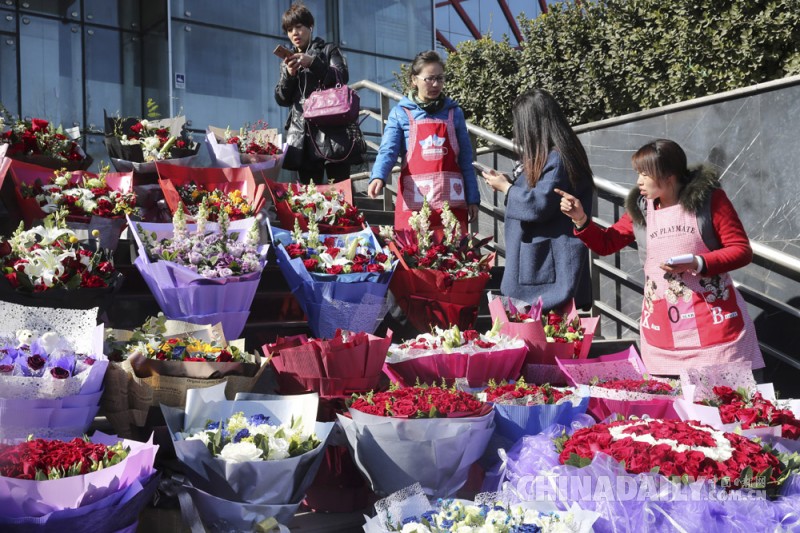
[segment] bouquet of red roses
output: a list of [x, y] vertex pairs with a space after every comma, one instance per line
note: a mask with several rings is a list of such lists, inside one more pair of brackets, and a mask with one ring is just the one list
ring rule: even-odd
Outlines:
[[469, 394], [443, 386], [399, 388], [393, 386], [388, 392], [354, 395], [347, 414], [338, 416], [346, 434], [351, 453], [356, 464], [369, 481], [376, 494], [389, 494], [419, 481], [428, 496], [441, 497], [451, 496], [465, 483], [470, 466], [481, 457], [494, 430], [494, 412], [491, 406], [476, 400]]
[[347, 234], [361, 231], [364, 227], [365, 221], [364, 215], [353, 205], [352, 187], [349, 179], [334, 184], [326, 185], [316, 185], [312, 183], [308, 185], [277, 183], [267, 179], [267, 184], [276, 209], [281, 228], [290, 230], [298, 223], [303, 231], [309, 231], [309, 220], [313, 219], [321, 234]]
[[0, 530], [13, 533], [36, 530], [71, 531], [132, 531], [136, 528], [139, 513], [152, 497], [160, 478], [153, 467], [157, 446], [149, 443], [121, 440], [116, 437], [96, 433], [92, 438], [76, 438], [69, 441], [33, 439], [15, 445], [0, 445]]
[[82, 170], [88, 168], [92, 162], [92, 158], [86, 155], [76, 140], [80, 137], [80, 131], [77, 127], [64, 130], [61, 126], [57, 127], [42, 118], [34, 118], [30, 120], [15, 120], [4, 107], [0, 104], [0, 144], [8, 144], [6, 157], [52, 169], [65, 168], [72, 170]]
[[470, 329], [477, 318], [478, 304], [488, 281], [494, 254], [482, 255], [480, 250], [491, 238], [476, 241], [473, 236], [462, 235], [460, 224], [446, 202], [442, 209], [441, 217], [444, 227], [443, 231], [432, 231], [430, 223], [431, 211], [426, 201], [421, 210], [410, 217], [409, 222], [410, 230], [399, 231], [387, 226], [381, 227], [380, 234], [398, 258], [401, 266], [392, 281], [390, 289], [401, 310], [406, 314], [410, 323], [419, 331], [428, 331], [433, 325], [446, 328], [456, 324], [462, 329]]
[[489, 448], [495, 451], [499, 448], [507, 449], [525, 435], [535, 435], [554, 424], [569, 426], [574, 420], [584, 417], [589, 403], [589, 397], [580, 395], [573, 389], [557, 388], [547, 384], [539, 386], [527, 383], [522, 379], [515, 382], [503, 382], [498, 384], [493, 381], [477, 396], [495, 405], [497, 429]]
[[[645, 520], [649, 531], [693, 531], [703, 527], [728, 531], [732, 525], [757, 530], [781, 530], [781, 525], [792, 521], [800, 500], [800, 492], [796, 484], [797, 458], [737, 434], [724, 432], [694, 421], [647, 419], [631, 419], [578, 427], [554, 426], [539, 435], [522, 439], [508, 451], [497, 486], [501, 486], [523, 500], [552, 501], [561, 509], [577, 505], [584, 510], [599, 513], [598, 525], [623, 532], [638, 532]], [[781, 499], [767, 498], [780, 490]], [[742, 493], [732, 492], [741, 488], [748, 489]]]

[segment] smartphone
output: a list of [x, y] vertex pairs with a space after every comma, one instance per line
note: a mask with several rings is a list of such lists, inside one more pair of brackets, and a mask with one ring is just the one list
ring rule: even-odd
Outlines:
[[493, 169], [479, 162], [475, 161], [471, 163], [475, 169], [480, 172], [489, 172]]
[[278, 45], [272, 52], [281, 59], [285, 59], [294, 55], [294, 52], [282, 45]]
[[667, 260], [665, 264], [671, 266], [685, 264], [691, 264], [694, 260], [694, 254], [685, 254], [683, 255], [675, 256], [671, 257]]

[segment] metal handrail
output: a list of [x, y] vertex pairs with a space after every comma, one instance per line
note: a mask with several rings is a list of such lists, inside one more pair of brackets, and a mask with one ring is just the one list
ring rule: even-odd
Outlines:
[[[766, 268], [779, 271], [791, 279], [800, 280], [800, 259], [768, 246], [757, 242], [750, 241], [754, 257], [754, 263]], [[390, 100], [400, 101], [402, 94], [368, 80], [362, 80], [351, 85], [354, 90], [365, 89], [378, 93], [381, 97], [381, 114], [369, 110], [361, 113], [380, 121], [382, 131], [388, 117]], [[642, 291], [642, 284], [609, 262], [594, 258], [593, 265], [600, 271], [610, 278], [635, 290]], [[494, 145], [501, 149], [515, 151], [515, 147], [512, 141], [473, 124], [466, 122], [469, 133]], [[748, 295], [795, 317], [800, 317], [800, 311], [768, 295], [737, 283], [736, 285]], [[638, 330], [638, 322], [605, 303], [597, 300], [593, 303], [595, 309], [630, 329]], [[624, 199], [629, 192], [628, 188], [603, 178], [594, 177], [595, 184], [599, 192], [605, 193], [613, 198]], [[800, 370], [799, 361], [761, 342], [762, 351]], [[481, 201], [481, 211], [496, 218], [504, 215], [504, 208]], [[384, 199], [387, 205], [391, 205], [391, 195], [397, 194], [387, 181]], [[582, 131], [591, 131], [609, 121], [601, 121], [597, 123], [585, 124], [578, 128]], [[700, 105], [696, 102], [689, 102], [666, 107], [674, 107]], [[752, 90], [760, 91], [768, 90], [769, 84], [763, 84]], [[604, 226], [610, 226], [609, 222], [595, 217], [594, 220]], [[800, 78], [790, 80], [789, 84], [797, 84]], [[638, 113], [636, 117], [620, 117], [619, 120], [638, 118]], [[662, 110], [652, 110], [648, 113], [665, 112]], [[393, 173], [400, 169], [395, 166]]]

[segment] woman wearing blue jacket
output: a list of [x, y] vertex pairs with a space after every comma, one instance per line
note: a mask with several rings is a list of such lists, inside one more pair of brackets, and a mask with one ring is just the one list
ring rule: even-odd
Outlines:
[[[582, 205], [590, 207], [594, 188], [592, 173], [585, 150], [554, 98], [547, 91], [537, 89], [518, 97], [513, 106], [513, 131], [524, 172], [517, 180], [511, 181], [506, 175], [493, 170], [483, 173], [483, 178], [490, 187], [506, 194], [505, 233], [506, 263], [501, 288], [502, 294], [533, 303], [541, 295], [545, 309], [560, 309], [574, 298], [577, 307], [588, 306], [592, 300], [588, 251], [580, 248], [582, 243], [573, 233], [573, 225], [561, 215], [561, 197], [556, 190], [567, 191], [581, 201]], [[586, 215], [591, 221], [591, 212]]]
[[467, 222], [477, 216], [480, 199], [475, 173], [472, 167], [472, 149], [463, 113], [456, 102], [444, 95], [444, 63], [435, 51], [427, 51], [417, 55], [410, 67], [410, 80], [413, 90], [390, 112], [368, 187], [368, 193], [373, 198], [377, 197], [399, 156], [403, 157], [395, 207], [395, 228], [404, 229], [412, 212], [419, 211], [426, 199], [432, 211], [431, 228], [441, 228], [441, 207], [446, 201], [462, 224], [462, 231], [467, 232]]

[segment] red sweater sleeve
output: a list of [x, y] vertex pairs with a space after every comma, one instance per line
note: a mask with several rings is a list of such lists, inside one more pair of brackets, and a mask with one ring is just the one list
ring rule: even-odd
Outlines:
[[753, 255], [749, 240], [736, 211], [723, 189], [717, 189], [712, 193], [711, 202], [711, 213], [713, 227], [721, 244], [722, 248], [701, 255], [706, 264], [703, 274], [711, 276], [731, 271], [742, 267], [750, 263]]
[[593, 252], [603, 256], [612, 254], [632, 243], [635, 239], [632, 220], [626, 212], [617, 222], [608, 228], [603, 228], [591, 221], [580, 231], [575, 230], [574, 234], [580, 238]]

